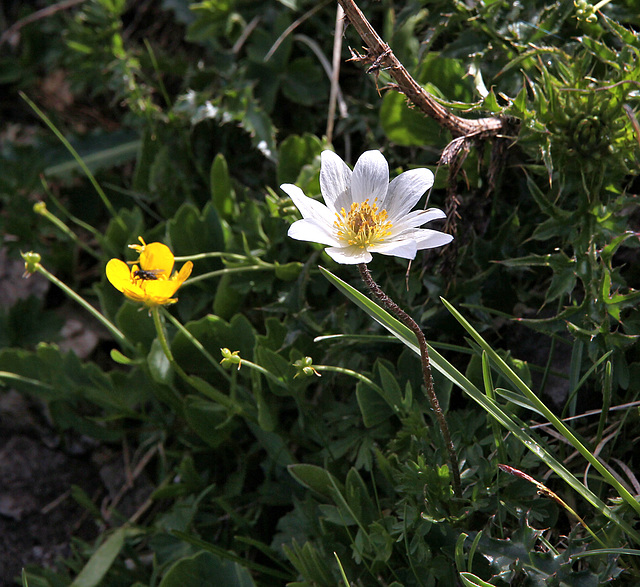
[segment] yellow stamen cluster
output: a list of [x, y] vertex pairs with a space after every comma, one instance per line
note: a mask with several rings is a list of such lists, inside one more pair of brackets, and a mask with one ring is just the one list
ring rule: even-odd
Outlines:
[[349, 245], [354, 245], [364, 249], [373, 244], [381, 242], [391, 234], [392, 224], [388, 219], [387, 210], [378, 210], [377, 197], [371, 204], [368, 199], [360, 203], [352, 203], [348, 213], [344, 207], [337, 213], [334, 225], [337, 230], [337, 237]]

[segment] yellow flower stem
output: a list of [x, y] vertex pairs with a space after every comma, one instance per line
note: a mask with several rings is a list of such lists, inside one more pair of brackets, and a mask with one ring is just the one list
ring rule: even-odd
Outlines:
[[102, 188], [82, 158], [70, 143], [47, 116], [37, 107], [35, 103], [28, 98], [23, 92], [19, 92], [21, 96], [34, 111], [56, 136], [70, 153], [76, 161], [91, 183], [110, 214], [118, 223], [120, 227], [126, 230], [127, 228], [123, 219], [117, 215], [116, 211]]
[[[169, 346], [164, 327], [161, 320], [158, 306], [155, 306], [150, 309], [152, 315], [158, 338], [162, 349], [167, 359], [177, 375], [193, 388], [202, 393], [202, 387], [198, 385], [194, 378], [188, 375], [180, 366], [176, 361]], [[216, 401], [228, 409], [233, 413], [242, 413], [242, 409], [238, 404], [228, 397], [208, 385], [207, 396]]]
[[182, 288], [206, 279], [228, 274], [258, 271], [272, 270], [274, 266], [272, 265], [267, 265], [263, 266], [237, 267], [232, 267], [214, 271], [192, 277], [185, 282], [182, 286]]
[[78, 246], [95, 258], [100, 259], [99, 255], [78, 237], [78, 235], [59, 218], [50, 212], [47, 208], [45, 202], [39, 202], [34, 205], [34, 211], [41, 215], [53, 224]]
[[462, 494], [459, 467], [457, 456], [450, 434], [446, 419], [435, 394], [426, 339], [419, 325], [386, 294], [373, 279], [365, 263], [360, 263], [358, 267], [362, 278], [371, 292], [385, 308], [393, 312], [416, 336], [419, 342], [423, 379], [427, 395], [439, 426], [449, 458], [449, 465], [451, 470], [453, 491], [456, 497], [461, 498]]
[[176, 256], [174, 261], [178, 262], [190, 260], [193, 261], [202, 260], [210, 258], [221, 258], [239, 262], [245, 262], [249, 260], [257, 262], [258, 264], [267, 263], [254, 256], [250, 256], [220, 251], [213, 251], [211, 252], [201, 253], [192, 255], [182, 256]]
[[383, 397], [385, 396], [384, 392], [375, 382], [363, 375], [355, 371], [345, 368], [327, 365], [319, 365], [313, 364], [313, 368], [318, 371], [327, 372], [333, 372], [353, 377], [361, 381], [373, 389]]
[[58, 210], [69, 220], [93, 236], [97, 240], [101, 240], [102, 234], [90, 224], [83, 221], [69, 212], [56, 196], [50, 188], [48, 183], [45, 177], [41, 175], [40, 180], [43, 188], [48, 199], [52, 201]]
[[177, 374], [185, 381], [190, 384], [191, 384], [190, 378], [176, 362], [168, 343], [163, 325], [160, 316], [158, 306], [153, 306], [150, 311], [152, 315], [158, 338], [162, 349], [167, 359]]
[[162, 305], [162, 310], [164, 317], [170, 321], [203, 355], [220, 373], [228, 382], [231, 378], [227, 372], [213, 356], [207, 351], [199, 340], [178, 320]]
[[133, 346], [126, 337], [116, 326], [84, 299], [63, 282], [52, 274], [39, 263], [35, 263], [35, 270], [61, 289], [72, 299], [84, 308], [101, 323], [108, 329], [121, 345], [131, 350], [135, 350]]
[[273, 374], [261, 366], [243, 358], [241, 360], [241, 366], [246, 366], [250, 368], [255, 370], [260, 373], [280, 387], [288, 391], [290, 390], [287, 385]]

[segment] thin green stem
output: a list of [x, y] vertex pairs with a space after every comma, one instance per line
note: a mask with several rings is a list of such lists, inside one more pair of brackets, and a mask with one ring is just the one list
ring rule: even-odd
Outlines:
[[382, 396], [384, 397], [384, 393], [382, 389], [374, 382], [370, 379], [363, 375], [355, 371], [345, 368], [335, 366], [325, 365], [318, 365], [313, 364], [313, 368], [318, 371], [333, 372], [350, 376], [355, 378], [361, 381], [369, 386], [376, 391]]
[[428, 350], [425, 336], [421, 329], [414, 319], [398, 306], [378, 285], [373, 279], [366, 264], [362, 263], [357, 266], [362, 278], [372, 293], [387, 309], [391, 311], [415, 334], [419, 343], [423, 377], [426, 393], [436, 417], [449, 457], [449, 464], [451, 469], [453, 490], [456, 497], [461, 498], [462, 494], [459, 467], [457, 456], [445, 417], [434, 390]]
[[219, 251], [212, 251], [193, 255], [181, 256], [177, 256], [174, 258], [176, 262], [191, 260], [193, 261], [202, 260], [210, 258], [222, 258], [241, 262], [245, 262], [248, 260], [256, 262], [258, 264], [267, 264], [266, 262], [262, 261], [257, 257]]
[[164, 317], [170, 321], [202, 354], [220, 373], [228, 382], [231, 378], [229, 374], [211, 354], [207, 351], [199, 340], [178, 320], [163, 306], [162, 310]]
[[56, 196], [50, 188], [45, 176], [41, 175], [40, 180], [48, 199], [52, 201], [60, 212], [66, 216], [66, 218], [90, 234], [96, 239], [99, 240], [102, 236], [100, 232], [92, 226], [69, 212]]
[[134, 350], [133, 345], [129, 342], [124, 334], [111, 322], [102, 314], [88, 302], [63, 282], [56, 277], [47, 270], [38, 262], [35, 266], [35, 270], [61, 289], [72, 299], [84, 308], [101, 323], [108, 329], [121, 345], [126, 347], [131, 350]]
[[35, 103], [28, 98], [24, 93], [20, 92], [21, 96], [55, 135], [61, 142], [74, 158], [93, 186], [95, 190], [110, 214], [117, 221], [121, 228], [126, 229], [126, 225], [123, 220], [117, 214], [115, 209], [98, 182], [82, 158], [70, 143], [47, 116], [37, 107]]
[[246, 366], [262, 374], [268, 379], [280, 387], [288, 391], [289, 391], [289, 387], [286, 384], [273, 374], [261, 366], [246, 359], [242, 358], [241, 363], [242, 366]]
[[192, 277], [184, 283], [182, 287], [193, 284], [206, 279], [228, 274], [249, 272], [271, 270], [273, 266], [253, 266], [249, 267], [232, 267], [214, 271]]
[[162, 322], [158, 306], [150, 308], [159, 341], [162, 349], [171, 366], [181, 379], [201, 393], [205, 393], [207, 396], [216, 401], [234, 413], [239, 414], [243, 412], [242, 407], [231, 399], [208, 384], [203, 385], [201, 381], [187, 374], [177, 362], [174, 357], [170, 348]]
[[160, 317], [158, 306], [155, 306], [150, 309], [152, 315], [158, 338], [162, 349], [167, 359], [176, 373], [187, 383], [191, 384], [190, 378], [175, 360], [167, 340], [166, 333]]
[[54, 225], [79, 247], [99, 261], [102, 258], [95, 251], [80, 239], [76, 233], [59, 218], [50, 212], [47, 208], [45, 202], [39, 202], [34, 205], [34, 211], [45, 218]]

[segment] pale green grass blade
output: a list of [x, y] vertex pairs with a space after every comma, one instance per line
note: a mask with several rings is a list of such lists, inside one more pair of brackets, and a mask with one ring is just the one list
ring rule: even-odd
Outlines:
[[350, 587], [350, 584], [342, 565], [340, 560], [336, 552], [334, 552], [334, 555], [338, 564], [343, 582], [344, 582], [345, 587]]
[[602, 476], [607, 483], [616, 489], [621, 498], [632, 507], [640, 515], [640, 503], [631, 494], [585, 446], [581, 442], [573, 433], [536, 395], [489, 345], [463, 316], [445, 299], [441, 298], [442, 302], [452, 314], [471, 336], [474, 340], [487, 354], [496, 368], [514, 384], [536, 410], [546, 418], [567, 440]]
[[[429, 345], [429, 353], [433, 367], [456, 385], [518, 439], [561, 478], [595, 508], [610, 519], [640, 544], [640, 535], [576, 478], [525, 429], [521, 428], [519, 424], [494, 401], [481, 392], [478, 388], [434, 349]], [[360, 292], [325, 269], [320, 267], [322, 273], [351, 300], [369, 315], [402, 341], [418, 355], [419, 351], [415, 335], [395, 318]], [[480, 337], [488, 356], [492, 359], [498, 355]], [[549, 411], [543, 403], [545, 413]]]

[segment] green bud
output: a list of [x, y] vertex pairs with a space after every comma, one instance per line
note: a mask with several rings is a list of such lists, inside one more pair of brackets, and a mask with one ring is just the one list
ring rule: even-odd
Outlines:
[[220, 362], [222, 366], [226, 368], [230, 368], [234, 365], [237, 365], [238, 370], [240, 369], [242, 360], [239, 355], [239, 351], [235, 351], [231, 352], [228, 348], [220, 348], [223, 358]]
[[26, 253], [20, 253], [25, 262], [25, 271], [22, 277], [27, 277], [36, 272], [39, 264], [41, 260], [41, 255], [37, 253], [31, 251]]
[[41, 201], [37, 202], [33, 205], [33, 210], [35, 213], [43, 215], [47, 213], [47, 207], [45, 202]]
[[307, 356], [294, 362], [293, 366], [296, 368], [297, 372], [294, 378], [298, 377], [300, 375], [311, 376], [315, 375], [319, 377], [322, 375], [313, 367], [313, 362], [312, 358]]

